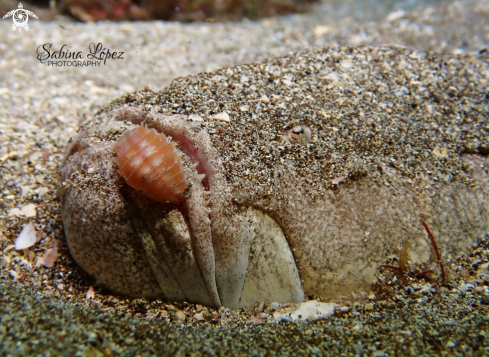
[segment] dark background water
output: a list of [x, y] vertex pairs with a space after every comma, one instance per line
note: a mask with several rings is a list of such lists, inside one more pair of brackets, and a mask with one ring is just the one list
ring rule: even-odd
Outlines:
[[[109, 1], [95, 0], [32, 0], [24, 2], [25, 9], [29, 9], [38, 15], [40, 21], [52, 21], [61, 15], [74, 21], [91, 22], [103, 20], [121, 21], [148, 20], [164, 20], [188, 22], [201, 21], [237, 21], [245, 19], [254, 20], [275, 16], [292, 15], [298, 13], [305, 13], [326, 15], [330, 23], [346, 22], [359, 23], [377, 20], [394, 11], [403, 10], [408, 10], [420, 5], [428, 5], [445, 1], [443, 0], [295, 0], [165, 0], [113, 0]], [[0, 17], [18, 6], [18, 1], [10, 0], [0, 0]]]

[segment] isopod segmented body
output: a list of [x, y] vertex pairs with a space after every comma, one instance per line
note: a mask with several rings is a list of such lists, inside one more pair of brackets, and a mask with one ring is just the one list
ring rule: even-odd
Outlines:
[[154, 129], [148, 129], [144, 126], [140, 126], [132, 130], [115, 143], [113, 149], [117, 155], [114, 159], [118, 166], [119, 172], [130, 186], [142, 192], [147, 196], [159, 202], [179, 203], [185, 201], [184, 192], [187, 186], [187, 182], [179, 156], [174, 144], [168, 141], [164, 134], [156, 132]]

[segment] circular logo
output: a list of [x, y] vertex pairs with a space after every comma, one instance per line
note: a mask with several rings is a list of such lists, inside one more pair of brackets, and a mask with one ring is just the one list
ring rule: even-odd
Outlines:
[[13, 15], [13, 21], [16, 26], [20, 28], [20, 27], [24, 27], [27, 24], [28, 20], [28, 16], [27, 12], [23, 9], [17, 9]]

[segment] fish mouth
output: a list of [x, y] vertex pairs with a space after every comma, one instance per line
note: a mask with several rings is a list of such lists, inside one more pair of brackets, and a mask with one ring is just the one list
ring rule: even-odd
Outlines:
[[[208, 159], [210, 146], [202, 138], [203, 132], [199, 125], [188, 121], [185, 116], [175, 116], [167, 117], [147, 115], [143, 120], [138, 119], [135, 124], [148, 126], [170, 138], [182, 153], [181, 158], [184, 163], [187, 179], [190, 183], [185, 193], [186, 197], [183, 205], [168, 208], [178, 209], [182, 216], [185, 226], [184, 230], [188, 232], [191, 243], [193, 259], [199, 270], [209, 298], [208, 305], [221, 306], [216, 280], [216, 265], [211, 224], [212, 212], [211, 208], [212, 184], [215, 171]], [[176, 229], [170, 229], [173, 233], [158, 231], [153, 236], [154, 241], [166, 240], [166, 244], [175, 246], [181, 238]], [[178, 283], [181, 274], [176, 271], [172, 274]], [[168, 260], [172, 261], [168, 254], [164, 254]], [[167, 224], [172, 225], [173, 223], [167, 220]], [[160, 279], [160, 285], [164, 283]], [[162, 244], [156, 242], [157, 246]], [[155, 266], [154, 270], [159, 269]]]
[[152, 269], [164, 295], [167, 300], [184, 300], [203, 303], [209, 306], [221, 307], [216, 281], [216, 263], [212, 238], [210, 201], [214, 170], [208, 157], [212, 157], [212, 147], [199, 124], [188, 120], [187, 116], [179, 115], [166, 116], [158, 114], [146, 113], [138, 107], [122, 107], [112, 112], [111, 119], [115, 121], [123, 121], [127, 124], [142, 125], [163, 134], [174, 142], [181, 153], [181, 158], [187, 179], [190, 183], [186, 190], [183, 204], [160, 203], [155, 205], [138, 193], [126, 189], [126, 207], [131, 207], [133, 224], [137, 234], [140, 238]]
[[[144, 123], [171, 138], [180, 151], [192, 186], [184, 204], [179, 210], [183, 216], [191, 240], [193, 257], [200, 271], [207, 295], [205, 299], [206, 305], [236, 307], [242, 304], [250, 306], [257, 289], [261, 291], [263, 299], [279, 299], [278, 291], [286, 291], [290, 301], [301, 301], [304, 295], [299, 275], [293, 256], [282, 229], [272, 218], [252, 207], [245, 207], [234, 201], [219, 154], [213, 144], [208, 132], [198, 123], [190, 121], [185, 115], [161, 116], [147, 117]], [[173, 274], [182, 285], [181, 274], [176, 267]], [[248, 269], [251, 251], [255, 252], [256, 259], [252, 259], [250, 269]], [[267, 261], [269, 254], [275, 255], [274, 264]], [[273, 281], [268, 285], [262, 281]], [[272, 294], [270, 286], [276, 290]], [[278, 267], [289, 267], [285, 270]], [[181, 291], [186, 294], [184, 287]], [[264, 280], [264, 274], [268, 277]]]
[[[291, 291], [286, 300], [301, 301], [304, 294], [292, 254], [280, 227], [273, 223], [268, 215], [238, 203], [229, 184], [221, 157], [204, 127], [182, 115], [146, 114], [141, 108], [125, 107], [103, 113], [98, 121], [88, 121], [69, 145], [60, 172], [63, 181], [70, 180], [63, 189], [62, 212], [66, 236], [72, 255], [81, 267], [115, 293], [133, 297], [162, 298], [167, 301], [185, 301], [216, 307], [223, 305], [229, 307], [252, 306], [255, 298], [274, 301], [282, 297], [285, 290]], [[177, 204], [156, 201], [125, 183], [114, 161], [114, 145], [118, 137], [136, 126], [145, 126], [167, 136], [175, 145], [190, 184], [184, 202]], [[270, 256], [281, 258], [283, 250], [288, 252], [288, 259], [274, 259], [274, 264], [270, 264]], [[268, 274], [274, 276], [275, 285], [269, 283]], [[283, 266], [295, 267], [283, 273]]]
[[179, 149], [185, 154], [194, 162], [197, 164], [196, 168], [197, 174], [201, 175], [205, 175], [200, 183], [205, 191], [210, 191], [210, 175], [212, 171], [211, 165], [209, 164], [207, 160], [202, 153], [197, 147], [194, 142], [184, 135], [177, 133], [168, 134], [176, 143]]

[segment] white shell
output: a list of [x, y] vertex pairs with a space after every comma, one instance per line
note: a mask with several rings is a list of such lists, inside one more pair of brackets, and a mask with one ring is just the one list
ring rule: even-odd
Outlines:
[[36, 232], [31, 222], [29, 222], [22, 230], [15, 242], [15, 250], [22, 250], [30, 247], [34, 245], [37, 241], [37, 237]]

